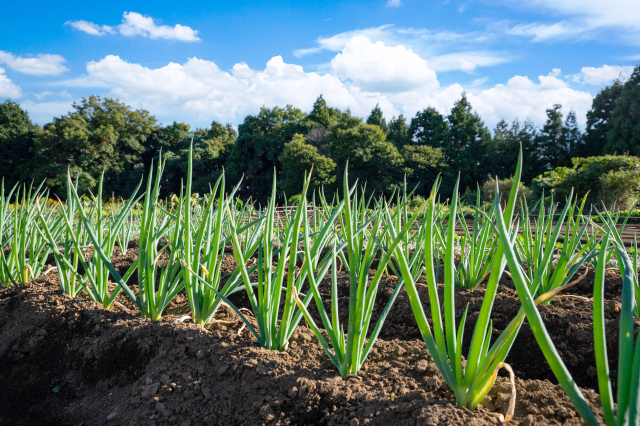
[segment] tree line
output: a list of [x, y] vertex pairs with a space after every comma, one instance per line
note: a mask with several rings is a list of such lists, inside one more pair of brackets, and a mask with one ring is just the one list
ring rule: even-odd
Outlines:
[[94, 190], [104, 170], [104, 194], [127, 198], [161, 152], [166, 165], [163, 186], [164, 195], [180, 192], [182, 178], [186, 175], [188, 152], [192, 139], [194, 150], [194, 191], [204, 193], [224, 169], [230, 182], [244, 178], [239, 195], [263, 202], [269, 193], [275, 169], [279, 192], [288, 198], [301, 192], [304, 171], [314, 167], [312, 186], [330, 191], [340, 187], [344, 169], [348, 161], [350, 178], [366, 182], [368, 191], [389, 194], [406, 180], [410, 187], [418, 186], [417, 194], [427, 194], [437, 176], [442, 175], [445, 194], [460, 172], [460, 189], [473, 191], [492, 176], [507, 177], [511, 176], [521, 144], [525, 160], [522, 178], [526, 185], [532, 183], [535, 178], [559, 167], [571, 167], [573, 158], [618, 154], [640, 155], [640, 69], [639, 65], [628, 80], [617, 79], [594, 98], [584, 132], [579, 128], [575, 111], [564, 112], [560, 103], [547, 109], [547, 121], [540, 129], [530, 121], [500, 121], [492, 132], [472, 108], [465, 94], [454, 104], [449, 114], [444, 115], [433, 108], [427, 108], [409, 119], [401, 115], [387, 120], [377, 105], [365, 119], [329, 106], [321, 94], [308, 114], [293, 106], [262, 108], [258, 114], [247, 116], [237, 129], [214, 121], [209, 128], [191, 129], [185, 122], [162, 125], [146, 110], [134, 110], [117, 100], [93, 96], [73, 104], [73, 110], [41, 127], [31, 122], [26, 111], [13, 101], [7, 100], [0, 104], [0, 174], [5, 180], [5, 188], [22, 181], [45, 181], [53, 194], [63, 197], [67, 171], [78, 177], [80, 191]]

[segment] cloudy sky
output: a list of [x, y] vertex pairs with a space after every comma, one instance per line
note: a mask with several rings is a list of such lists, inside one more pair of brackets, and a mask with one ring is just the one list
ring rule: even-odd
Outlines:
[[530, 119], [539, 124], [545, 121], [545, 109], [559, 102], [566, 113], [573, 108], [583, 125], [594, 95], [618, 76], [628, 76], [640, 60], [640, 0], [530, 0], [524, 3], [504, 0], [460, 0], [288, 1], [218, 1], [206, 2], [134, 1], [88, 2], [81, 6], [71, 1], [49, 2], [25, 0], [4, 3], [0, 39], [0, 99], [11, 98], [26, 108], [35, 122], [43, 124], [70, 111], [72, 103], [93, 94], [117, 98], [136, 108], [146, 108], [164, 123], [179, 121], [205, 128], [212, 120], [237, 124], [263, 107], [292, 105], [308, 111], [320, 93], [332, 105], [364, 117], [378, 103], [387, 117], [402, 114], [409, 117], [431, 105], [445, 114], [464, 91], [489, 127], [500, 119]]

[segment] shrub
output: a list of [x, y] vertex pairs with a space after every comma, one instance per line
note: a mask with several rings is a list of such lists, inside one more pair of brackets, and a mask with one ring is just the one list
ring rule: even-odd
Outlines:
[[614, 206], [619, 209], [629, 209], [636, 203], [640, 194], [640, 158], [632, 156], [620, 156], [609, 155], [596, 157], [572, 158], [573, 167], [560, 167], [541, 175], [534, 179], [533, 187], [535, 196], [540, 196], [543, 191], [547, 194], [553, 193], [559, 202], [569, 195], [572, 188], [579, 197], [589, 193], [588, 202], [599, 207], [603, 202], [608, 209]]
[[[482, 196], [484, 201], [491, 202], [495, 197], [495, 179], [490, 174], [487, 181], [482, 185]], [[520, 181], [517, 197], [517, 205], [519, 205], [521, 200], [529, 200], [532, 194], [532, 190], [528, 188]], [[498, 183], [500, 194], [509, 194], [513, 183], [513, 177], [506, 179], [498, 179]], [[502, 201], [506, 203], [506, 200]]]

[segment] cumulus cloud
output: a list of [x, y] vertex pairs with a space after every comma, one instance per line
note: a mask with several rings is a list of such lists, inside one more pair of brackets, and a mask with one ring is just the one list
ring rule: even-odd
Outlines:
[[472, 71], [479, 67], [493, 66], [511, 61], [512, 56], [504, 52], [493, 52], [478, 47], [491, 40], [493, 36], [488, 32], [479, 32], [459, 33], [448, 31], [436, 31], [418, 28], [397, 27], [393, 25], [383, 25], [381, 26], [354, 30], [341, 33], [328, 37], [319, 37], [316, 41], [316, 46], [298, 49], [293, 52], [295, 57], [300, 57], [325, 51], [334, 52], [341, 52], [351, 40], [357, 37], [365, 37], [374, 42], [381, 42], [388, 46], [394, 47], [401, 46], [411, 50], [428, 61], [432, 69], [439, 71], [461, 70], [467, 72]]
[[483, 119], [489, 123], [495, 123], [501, 119], [512, 120], [516, 118], [525, 119], [530, 119], [539, 124], [544, 123], [546, 119], [546, 110], [555, 104], [561, 104], [566, 114], [571, 109], [575, 110], [579, 123], [584, 124], [586, 120], [586, 113], [591, 108], [592, 98], [591, 93], [574, 90], [564, 81], [559, 78], [553, 72], [546, 76], [538, 76], [538, 84], [525, 76], [517, 76], [510, 78], [506, 84], [499, 84], [492, 88], [468, 94], [471, 103]]
[[439, 86], [436, 74], [428, 65], [426, 61], [412, 51], [402, 46], [387, 46], [381, 42], [372, 43], [367, 37], [357, 36], [350, 40], [343, 49], [331, 62], [334, 75], [344, 80], [350, 80], [361, 89], [370, 92], [383, 92], [394, 93], [421, 89], [436, 90]]
[[178, 24], [172, 27], [167, 25], [157, 25], [152, 17], [146, 16], [136, 12], [124, 12], [123, 16], [122, 23], [116, 26], [101, 25], [82, 20], [74, 21], [68, 21], [64, 24], [71, 26], [76, 29], [92, 35], [100, 36], [119, 33], [125, 36], [136, 36], [136, 35], [153, 39], [162, 38], [190, 42], [199, 41], [198, 31], [186, 26]]
[[634, 67], [632, 66], [604, 65], [600, 67], [583, 67], [580, 73], [571, 75], [568, 76], [568, 79], [573, 82], [598, 86], [610, 82], [619, 77], [626, 79], [633, 73]]
[[0, 63], [15, 71], [27, 74], [42, 76], [49, 75], [58, 75], [69, 70], [63, 65], [66, 61], [61, 55], [53, 54], [39, 54], [34, 57], [25, 57], [17, 56], [11, 53], [0, 50]]
[[[572, 89], [567, 81], [561, 79], [561, 71], [556, 69], [534, 81], [524, 76], [512, 77], [507, 83], [485, 88], [486, 80], [480, 79], [465, 87], [459, 84], [441, 85], [430, 63], [412, 50], [402, 46], [389, 46], [382, 42], [375, 42], [361, 35], [351, 39], [332, 60], [326, 73], [310, 72], [295, 64], [286, 63], [280, 55], [269, 60], [263, 69], [254, 69], [243, 63], [237, 63], [229, 70], [221, 70], [215, 62], [192, 57], [184, 63], [172, 63], [156, 68], [151, 68], [111, 55], [87, 64], [86, 75], [67, 82], [69, 86], [102, 88], [105, 96], [116, 97], [136, 108], [145, 108], [163, 120], [181, 120], [197, 125], [207, 125], [214, 119], [222, 122], [241, 123], [246, 115], [258, 113], [262, 106], [271, 107], [290, 104], [305, 111], [310, 111], [315, 100], [321, 93], [330, 105], [344, 110], [348, 108], [357, 116], [365, 117], [377, 103], [387, 118], [401, 114], [411, 118], [420, 110], [432, 106], [444, 114], [448, 114], [454, 102], [466, 91], [472, 105], [490, 127], [502, 119], [529, 118], [542, 125], [546, 118], [545, 110], [560, 102], [566, 110], [575, 109], [582, 124], [592, 99], [589, 93]], [[49, 102], [39, 110], [41, 115], [50, 109], [61, 108], [65, 103]], [[35, 109], [38, 103], [24, 103]]]
[[387, 5], [391, 7], [400, 7], [401, 5], [401, 0], [388, 0]]
[[159, 113], [185, 115], [205, 123], [213, 118], [221, 121], [240, 122], [247, 114], [254, 114], [263, 106], [271, 107], [291, 104], [306, 110], [310, 110], [317, 96], [322, 93], [330, 104], [340, 108], [351, 108], [356, 114], [365, 114], [374, 106], [378, 97], [365, 101], [370, 95], [351, 90], [338, 77], [303, 71], [303, 67], [285, 63], [279, 55], [268, 61], [264, 70], [255, 70], [243, 63], [235, 64], [230, 71], [223, 71], [213, 62], [192, 57], [184, 64], [170, 63], [163, 67], [152, 69], [136, 64], [127, 62], [116, 56], [110, 55], [101, 60], [87, 64], [87, 81], [98, 81], [109, 86], [113, 94], [133, 105], [140, 106]]
[[0, 67], [0, 98], [21, 98], [22, 94], [21, 88], [13, 83], [5, 74], [5, 70]]

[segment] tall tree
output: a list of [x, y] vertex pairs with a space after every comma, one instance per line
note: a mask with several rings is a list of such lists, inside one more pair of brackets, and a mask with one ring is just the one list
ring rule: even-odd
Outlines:
[[407, 181], [410, 190], [418, 185], [417, 193], [426, 196], [429, 194], [433, 184], [440, 173], [448, 167], [444, 159], [444, 154], [440, 148], [434, 148], [427, 145], [405, 144], [400, 152], [403, 158], [403, 168]]
[[312, 123], [309, 127], [317, 127], [321, 126], [325, 127], [329, 127], [333, 125], [336, 119], [340, 118], [341, 112], [337, 109], [328, 107], [327, 103], [322, 94], [317, 98], [314, 104], [311, 112], [309, 113], [308, 118]]
[[343, 130], [338, 129], [332, 145], [332, 158], [336, 162], [338, 179], [342, 178], [346, 162], [349, 161], [349, 176], [353, 183], [357, 178], [362, 183], [367, 182], [367, 189], [384, 193], [388, 193], [398, 186], [402, 179], [401, 172], [402, 158], [398, 150], [392, 143], [387, 141], [384, 133], [379, 126], [367, 124], [362, 124], [358, 126]]
[[384, 114], [377, 103], [366, 120], [366, 124], [377, 125], [386, 133], [388, 129], [386, 121], [383, 115]]
[[586, 133], [584, 139], [584, 143], [578, 153], [579, 157], [599, 156], [605, 153], [605, 147], [607, 144], [607, 134], [612, 126], [611, 115], [620, 96], [624, 83], [622, 79], [618, 78], [613, 83], [602, 90], [594, 97], [591, 108], [587, 113]]
[[0, 179], [5, 178], [5, 189], [12, 186], [17, 182], [23, 180], [29, 180], [33, 177], [30, 175], [34, 164], [31, 159], [30, 152], [33, 148], [33, 143], [34, 133], [41, 129], [32, 124], [27, 112], [20, 107], [20, 105], [10, 100], [7, 100], [0, 105]]
[[283, 170], [282, 175], [278, 182], [278, 187], [283, 190], [288, 197], [298, 194], [302, 191], [304, 182], [304, 176], [305, 172], [309, 172], [313, 165], [313, 171], [310, 184], [311, 190], [324, 185], [328, 185], [336, 181], [336, 177], [334, 171], [336, 164], [332, 159], [319, 154], [318, 149], [314, 146], [306, 142], [304, 136], [300, 134], [296, 134], [291, 141], [285, 144], [283, 151], [279, 158], [283, 166]]
[[636, 156], [640, 155], [640, 64], [634, 70], [628, 81], [624, 85], [619, 97], [611, 114], [611, 127], [607, 134], [607, 143], [605, 149], [605, 153], [614, 153], [623, 154], [628, 152], [632, 155]]
[[565, 120], [563, 130], [563, 145], [567, 151], [569, 158], [578, 156], [582, 149], [584, 140], [583, 135], [578, 126], [576, 114], [574, 110], [571, 110]]
[[306, 134], [309, 130], [311, 125], [302, 111], [289, 105], [284, 108], [275, 107], [271, 109], [263, 107], [257, 116], [247, 116], [238, 129], [238, 136], [227, 161], [227, 167], [232, 180], [237, 180], [244, 176], [244, 182], [240, 190], [240, 195], [253, 198], [260, 201], [265, 201], [270, 192], [274, 167], [278, 173], [282, 171], [282, 165], [279, 159], [286, 143], [292, 140], [295, 134]]
[[403, 115], [401, 113], [397, 118], [393, 117], [390, 121], [388, 127], [387, 140], [393, 143], [398, 147], [402, 147], [404, 145], [408, 142], [409, 134], [409, 128]]
[[80, 191], [95, 189], [101, 173], [105, 171], [104, 194], [128, 197], [144, 173], [144, 160], [142, 155], [145, 151], [145, 144], [149, 136], [157, 128], [156, 119], [145, 110], [133, 110], [123, 103], [112, 99], [93, 96], [72, 105], [74, 110], [46, 125], [41, 136], [35, 140], [35, 159], [37, 163], [36, 176], [47, 179], [47, 183], [58, 195], [63, 196], [66, 183], [67, 169], [79, 176]]
[[568, 148], [565, 143], [562, 107], [560, 104], [556, 104], [551, 108], [546, 110], [547, 116], [547, 120], [539, 135], [539, 145], [542, 159], [545, 170], [551, 170], [556, 167], [570, 165], [570, 156]]
[[416, 144], [442, 148], [449, 135], [449, 124], [443, 116], [438, 111], [431, 107], [417, 113], [411, 121], [409, 129], [409, 139]]
[[509, 127], [505, 120], [501, 120], [496, 127], [489, 150], [488, 160], [489, 172], [492, 176], [496, 176], [502, 179], [508, 178], [512, 176], [514, 171], [514, 166], [517, 162], [520, 149], [522, 145], [523, 157], [525, 160], [522, 166], [522, 181], [528, 184], [537, 176], [543, 172], [537, 141], [536, 126], [530, 121], [525, 121], [522, 125], [516, 118]]
[[448, 118], [449, 126], [449, 135], [443, 146], [443, 152], [452, 172], [460, 172], [460, 188], [475, 188], [477, 183], [483, 183], [487, 175], [487, 156], [491, 138], [490, 133], [477, 113], [472, 112], [472, 108], [465, 93], [460, 100], [455, 103]]

